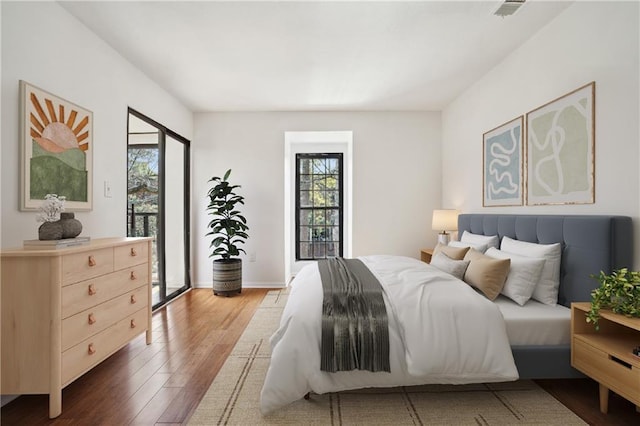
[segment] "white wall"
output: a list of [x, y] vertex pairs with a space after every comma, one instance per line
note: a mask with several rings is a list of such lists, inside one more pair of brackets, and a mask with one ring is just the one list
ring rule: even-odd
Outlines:
[[256, 252], [256, 262], [248, 262], [248, 257], [244, 256], [243, 278], [245, 285], [283, 285], [285, 271], [284, 242], [284, 143], [286, 131], [353, 131], [353, 256], [384, 253], [419, 257], [420, 249], [435, 244], [436, 233], [430, 230], [431, 211], [439, 207], [441, 166], [440, 113], [419, 112], [272, 112], [268, 113], [201, 113], [195, 115], [195, 142], [192, 146], [193, 170], [192, 210], [194, 281], [199, 286], [209, 286], [211, 282], [211, 260], [208, 256], [210, 239], [205, 234], [209, 218], [206, 214], [208, 180], [213, 176], [221, 176], [228, 168], [232, 168], [231, 181], [242, 186], [240, 192], [246, 199], [244, 210], [250, 229], [246, 247], [247, 253]]
[[[640, 267], [640, 224], [637, 219], [640, 215], [639, 133], [639, 73], [639, 4], [635, 2], [580, 2], [572, 5], [459, 97], [443, 111], [443, 206], [459, 208], [466, 212], [557, 214], [619, 214], [633, 217], [635, 230], [635, 266]], [[596, 152], [595, 159], [596, 203], [585, 205], [502, 207], [482, 208], [482, 134], [487, 131], [591, 81], [596, 81]]]
[[[144, 75], [55, 2], [1, 2], [2, 60], [2, 99], [1, 160], [2, 174], [1, 191], [2, 247], [21, 246], [24, 239], [38, 238], [35, 213], [19, 211], [19, 80], [23, 80], [93, 111], [94, 120], [93, 211], [75, 213], [84, 226], [83, 235], [94, 237], [126, 235], [126, 157], [127, 107], [130, 106], [188, 138], [193, 138], [193, 114], [174, 98]], [[103, 184], [106, 179], [111, 183], [113, 198], [103, 197]]]

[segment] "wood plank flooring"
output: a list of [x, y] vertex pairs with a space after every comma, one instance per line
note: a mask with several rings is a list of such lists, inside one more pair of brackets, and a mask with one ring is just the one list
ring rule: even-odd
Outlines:
[[[142, 335], [63, 390], [63, 413], [54, 420], [48, 420], [48, 397], [44, 395], [24, 395], [4, 407], [0, 410], [0, 424], [5, 425], [164, 425], [179, 425], [187, 422], [266, 293], [266, 289], [244, 289], [239, 297], [215, 297], [209, 289], [195, 289], [153, 314], [153, 343], [147, 346]], [[572, 380], [542, 380], [537, 382], [591, 425], [640, 425], [640, 415], [632, 404], [612, 393], [607, 416], [599, 412], [597, 384], [589, 379]]]

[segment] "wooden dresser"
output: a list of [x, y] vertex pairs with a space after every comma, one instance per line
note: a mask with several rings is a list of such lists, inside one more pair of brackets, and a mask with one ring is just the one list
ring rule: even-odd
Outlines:
[[49, 394], [49, 416], [53, 418], [61, 414], [61, 396], [63, 388], [132, 340], [142, 332], [146, 332], [146, 343], [151, 344], [151, 238], [107, 238], [94, 240], [88, 245], [52, 250], [36, 250], [14, 249], [1, 251], [1, 388], [2, 394]]

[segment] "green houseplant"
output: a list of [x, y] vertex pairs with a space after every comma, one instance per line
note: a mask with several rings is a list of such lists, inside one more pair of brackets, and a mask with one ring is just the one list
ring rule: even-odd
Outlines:
[[640, 272], [636, 271], [630, 271], [626, 268], [615, 270], [610, 274], [606, 274], [602, 271], [597, 275], [592, 275], [601, 285], [591, 292], [591, 307], [586, 317], [586, 321], [594, 324], [595, 328], [599, 330], [599, 313], [601, 309], [610, 309], [615, 313], [624, 315], [630, 317], [640, 317]]
[[207, 207], [208, 214], [213, 216], [208, 225], [209, 231], [206, 235], [213, 236], [210, 246], [211, 252], [210, 257], [220, 256], [213, 261], [213, 291], [215, 295], [222, 294], [228, 296], [233, 293], [240, 293], [242, 285], [242, 259], [238, 258], [241, 252], [246, 254], [245, 250], [238, 245], [243, 244], [248, 237], [246, 232], [248, 228], [245, 218], [238, 209], [240, 204], [244, 205], [244, 197], [235, 193], [239, 185], [232, 185], [228, 180], [231, 173], [231, 168], [221, 177], [212, 177], [209, 181], [214, 185], [208, 190], [209, 203]]

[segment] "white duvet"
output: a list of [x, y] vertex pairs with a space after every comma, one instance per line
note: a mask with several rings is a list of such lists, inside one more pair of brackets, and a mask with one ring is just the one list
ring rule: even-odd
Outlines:
[[308, 265], [298, 273], [292, 283], [289, 298], [283, 312], [279, 327], [270, 340], [272, 351], [270, 364], [261, 393], [261, 412], [267, 413], [301, 398], [308, 392], [323, 393], [370, 387], [388, 387], [434, 383], [451, 384], [508, 381], [516, 380], [518, 376], [510, 348], [502, 315], [495, 305], [463, 282], [423, 262], [407, 257], [381, 255], [360, 257], [382, 284], [388, 314], [391, 372], [379, 372], [357, 371], [330, 373], [320, 371], [321, 320], [323, 292], [317, 264]]

